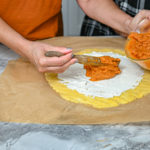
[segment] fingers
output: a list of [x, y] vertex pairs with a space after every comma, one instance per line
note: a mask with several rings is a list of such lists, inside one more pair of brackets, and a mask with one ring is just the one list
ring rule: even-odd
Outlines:
[[150, 11], [148, 10], [141, 10], [133, 19], [130, 25], [132, 30], [132, 31], [136, 31], [140, 26], [141, 21], [145, 19], [149, 19], [150, 17]]
[[76, 63], [77, 60], [76, 59], [72, 59], [66, 63], [65, 64], [61, 66], [49, 67], [41, 67], [39, 68], [39, 72], [45, 73], [43, 72], [56, 73], [63, 73], [67, 68], [68, 70], [69, 66], [75, 63]]
[[[66, 48], [62, 48], [58, 49], [54, 47], [53, 46], [54, 50], [54, 51], [58, 50], [62, 52], [64, 52], [64, 50], [66, 50], [65, 52], [68, 54], [64, 54], [64, 56], [58, 57], [47, 57], [45, 56], [40, 58], [38, 64], [38, 68], [39, 72], [45, 73], [44, 72], [58, 73], [62, 73], [71, 65], [77, 62], [77, 59], [72, 59], [72, 54], [70, 48], [67, 52]], [[68, 53], [69, 51], [71, 53]]]
[[[72, 58], [72, 49], [69, 48], [59, 47], [52, 46], [44, 43], [38, 42], [33, 42], [31, 46], [31, 52], [28, 58], [37, 68], [39, 72], [46, 72], [61, 73], [65, 71], [70, 65], [74, 64], [77, 60]], [[44, 53], [48, 51], [58, 51], [64, 54], [63, 56], [59, 57], [46, 57]]]
[[72, 48], [60, 47], [56, 47], [48, 45], [45, 47], [46, 52], [47, 51], [58, 51], [64, 54], [68, 54], [68, 53], [72, 52]]
[[72, 53], [70, 53], [63, 56], [59, 57], [41, 57], [39, 60], [39, 65], [43, 67], [48, 67], [61, 66], [65, 64], [72, 59]]
[[55, 49], [53, 50], [58, 51], [64, 54], [68, 54], [68, 53], [72, 52], [72, 48], [59, 47], [55, 47]]
[[117, 30], [115, 30], [116, 33], [124, 37], [127, 37], [129, 35], [126, 33], [124, 33]]

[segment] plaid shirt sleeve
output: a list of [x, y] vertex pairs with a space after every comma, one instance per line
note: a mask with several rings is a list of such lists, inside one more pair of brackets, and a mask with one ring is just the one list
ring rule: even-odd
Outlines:
[[[106, 25], [99, 22], [90, 18], [87, 16], [85, 16], [83, 22], [81, 30], [81, 36], [113, 36], [118, 35], [113, 29], [107, 26]], [[117, 6], [118, 5], [120, 9], [133, 17], [141, 10], [143, 9], [147, 9], [150, 10], [150, 0], [114, 0], [114, 2], [115, 2]]]

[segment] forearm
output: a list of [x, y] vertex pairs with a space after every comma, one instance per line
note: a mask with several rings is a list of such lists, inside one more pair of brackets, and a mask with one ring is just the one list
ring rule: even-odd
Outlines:
[[[77, 60], [74, 58], [72, 58], [72, 50], [64, 47], [57, 47], [47, 44], [40, 42], [38, 42], [34, 41], [34, 42], [27, 40], [22, 36], [14, 30], [0, 18], [0, 43], [2, 43], [6, 45], [13, 50], [19, 54], [24, 57], [27, 57], [30, 62], [34, 64], [39, 72], [46, 72], [61, 73], [65, 71], [70, 65], [74, 64]], [[58, 51], [64, 54], [64, 56], [58, 57], [46, 57], [44, 53], [48, 51]]]
[[77, 0], [80, 6], [87, 15], [92, 18], [113, 28], [114, 29], [120, 31], [120, 32], [129, 33], [129, 28], [128, 30], [129, 23], [132, 19], [132, 17], [125, 13], [121, 10], [120, 9], [113, 1], [114, 0]]
[[29, 41], [24, 38], [12, 28], [1, 18], [0, 19], [0, 43], [3, 43], [4, 44], [13, 50], [20, 55], [24, 57], [27, 57], [29, 53], [28, 47], [30, 44], [29, 45], [30, 41]]

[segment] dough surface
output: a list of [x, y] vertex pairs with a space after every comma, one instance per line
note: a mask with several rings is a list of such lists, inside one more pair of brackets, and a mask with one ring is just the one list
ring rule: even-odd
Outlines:
[[121, 59], [120, 67], [121, 71], [121, 74], [120, 74], [115, 77], [111, 79], [92, 82], [94, 81], [89, 81], [89, 79], [85, 74], [85, 70], [83, 69], [83, 65], [79, 64], [78, 63], [73, 65], [65, 72], [59, 75], [55, 74], [46, 73], [45, 75], [46, 79], [51, 87], [57, 92], [58, 92], [63, 99], [76, 103], [88, 104], [89, 105], [93, 107], [101, 109], [102, 108], [116, 107], [122, 104], [126, 104], [135, 100], [142, 97], [147, 94], [150, 93], [150, 83], [146, 81], [150, 78], [150, 73], [142, 69], [136, 64], [128, 60], [125, 55], [123, 51], [119, 50], [111, 49], [89, 49], [76, 53], [79, 54], [83, 54], [93, 56], [106, 56], [106, 55]]

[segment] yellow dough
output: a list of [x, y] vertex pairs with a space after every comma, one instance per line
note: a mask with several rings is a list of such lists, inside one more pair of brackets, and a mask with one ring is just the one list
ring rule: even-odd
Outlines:
[[[57, 74], [47, 73], [45, 75], [46, 79], [51, 87], [58, 93], [59, 93], [62, 98], [71, 102], [78, 103], [86, 104], [99, 109], [105, 108], [114, 107], [118, 106], [122, 104], [126, 104], [135, 100], [138, 98], [141, 98], [149, 93], [150, 93], [150, 72], [145, 70], [144, 73], [143, 78], [139, 84], [135, 89], [131, 89], [124, 92], [119, 96], [116, 96], [112, 98], [107, 98], [97, 97], [93, 98], [92, 96], [86, 96], [83, 94], [79, 93], [75, 90], [70, 89], [65, 85], [61, 83], [57, 77]], [[84, 50], [77, 53], [75, 54], [81, 54], [90, 53], [94, 51], [99, 52], [112, 52], [117, 53], [121, 55], [125, 55], [126, 54], [122, 51], [120, 50], [102, 49], [104, 50], [96, 49], [87, 49], [89, 50]]]

